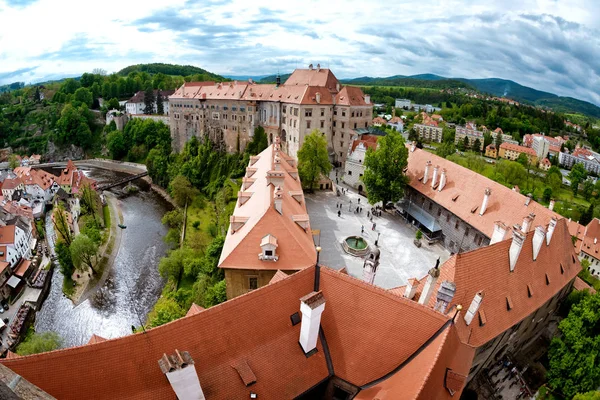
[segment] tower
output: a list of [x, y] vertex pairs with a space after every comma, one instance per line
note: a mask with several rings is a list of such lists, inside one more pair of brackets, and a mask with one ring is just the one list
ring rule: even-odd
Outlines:
[[363, 266], [363, 280], [369, 284], [373, 284], [375, 277], [379, 264], [380, 250], [377, 248], [370, 248], [369, 252]]

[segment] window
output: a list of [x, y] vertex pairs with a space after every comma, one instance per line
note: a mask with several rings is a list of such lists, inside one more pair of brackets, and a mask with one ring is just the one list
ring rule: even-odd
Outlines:
[[307, 129], [310, 129], [311, 127], [311, 122], [309, 119], [307, 122], [306, 120]]
[[449, 222], [450, 220], [450, 213], [448, 213], [446, 217], [446, 221]]
[[249, 290], [253, 290], [258, 289], [258, 277], [249, 277], [248, 280], [249, 286]]
[[357, 123], [354, 123], [354, 129], [357, 129]]
[[341, 134], [341, 138], [344, 138], [344, 134], [343, 131]]
[[459, 227], [459, 223], [458, 218], [455, 223], [455, 229], [458, 229]]
[[429, 208], [429, 211], [431, 211], [433, 206], [433, 204], [431, 201], [429, 204], [428, 210]]
[[345, 127], [345, 123], [343, 122], [340, 124], [342, 125], [341, 128], [344, 129]]
[[323, 117], [325, 112], [325, 110], [326, 109], [322, 108], [321, 107], [320, 112], [321, 117]]
[[273, 256], [273, 251], [271, 250], [265, 250], [265, 255], [268, 256]]
[[482, 242], [483, 238], [482, 236], [479, 236], [477, 240], [477, 245], [480, 246]]
[[465, 237], [468, 237], [470, 230], [469, 226], [468, 228], [467, 226], [465, 229]]
[[336, 121], [333, 121], [333, 127], [336, 127]]
[[[286, 108], [288, 108], [284, 105], [282, 108], [282, 111], [285, 115], [286, 111]], [[251, 112], [250, 106], [249, 109]]]
[[346, 111], [344, 110], [342, 110], [342, 116], [345, 117], [346, 115]]
[[437, 216], [440, 217], [441, 215], [441, 211], [442, 213], [441, 209], [442, 208], [438, 209], [438, 211]]
[[365, 123], [365, 128], [369, 127], [368, 126], [368, 124], [366, 121]]
[[344, 146], [344, 142], [342, 141], [340, 141], [340, 146], [343, 147]]
[[305, 117], [312, 117], [312, 109], [305, 109]]
[[296, 124], [297, 120], [294, 120], [293, 123], [293, 127], [296, 128]]
[[326, 121], [322, 120], [320, 122], [320, 128], [324, 128], [324, 122]]
[[296, 108], [294, 110], [294, 116], [298, 116], [298, 110], [300, 109]]
[[354, 118], [355, 114], [355, 112], [352, 112], [351, 115], [352, 118]]
[[286, 118], [284, 115], [282, 118], [282, 123], [285, 124], [286, 124]]
[[240, 107], [240, 111], [243, 112], [245, 112], [245, 107]]
[[352, 175], [352, 171], [350, 170], [348, 170], [348, 175], [351, 176]]

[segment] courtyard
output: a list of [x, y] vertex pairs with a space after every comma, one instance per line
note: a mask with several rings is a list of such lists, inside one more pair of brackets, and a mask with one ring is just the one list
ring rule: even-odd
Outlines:
[[[320, 256], [320, 264], [335, 269], [345, 268], [351, 276], [362, 279], [363, 258], [351, 256], [344, 251], [341, 243], [349, 236], [362, 236], [372, 248], [377, 240], [381, 254], [380, 265], [375, 278], [375, 285], [387, 289], [403, 285], [411, 278], [422, 278], [436, 263], [439, 256], [441, 264], [450, 257], [450, 253], [439, 244], [428, 245], [423, 239], [420, 249], [413, 244], [416, 230], [405, 222], [401, 217], [385, 212], [379, 217], [373, 217], [373, 223], [367, 215], [371, 208], [365, 197], [358, 194], [344, 185], [338, 185], [346, 189], [346, 193], [338, 196], [332, 191], [320, 191], [305, 195], [312, 230], [320, 230], [319, 244], [322, 248]], [[356, 207], [363, 207], [362, 212], [356, 214]], [[371, 230], [374, 222], [376, 224], [375, 229]], [[337, 206], [341, 203], [341, 210]], [[364, 230], [361, 234], [361, 226]]]

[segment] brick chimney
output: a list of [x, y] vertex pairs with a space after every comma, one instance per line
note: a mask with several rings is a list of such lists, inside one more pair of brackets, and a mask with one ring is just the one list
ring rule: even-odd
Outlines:
[[440, 180], [438, 191], [441, 192], [444, 187], [445, 187], [446, 181], [446, 169], [444, 168], [442, 168]]
[[439, 167], [439, 165], [436, 165], [434, 168], [433, 173], [431, 185], [432, 188], [434, 188], [437, 182]]
[[283, 200], [282, 195], [283, 197], [283, 191], [281, 187], [277, 186], [274, 191], [274, 196], [273, 194], [274, 202], [274, 206], [277, 211], [281, 214], [283, 214], [282, 209], [282, 204]]
[[555, 204], [555, 200], [553, 199], [551, 199], [549, 203], [548, 209], [551, 211], [553, 211]]
[[422, 179], [423, 184], [426, 184], [428, 180], [429, 171], [432, 164], [431, 161], [427, 161], [425, 167], [424, 173], [423, 180]]
[[525, 238], [525, 234], [521, 231], [521, 227], [518, 225], [513, 226], [513, 236], [511, 245], [509, 249], [509, 256], [510, 272], [514, 271], [518, 258], [522, 249]]
[[542, 245], [546, 236], [546, 230], [544, 226], [538, 225], [535, 229], [534, 235], [532, 240], [533, 250], [533, 258], [534, 262], [536, 260], [539, 253]]
[[546, 235], [546, 241], [547, 245], [549, 245], [551, 241], [552, 236], [557, 223], [557, 221], [556, 217], [552, 217], [549, 223]]
[[187, 351], [180, 352], [176, 349], [174, 354], [170, 356], [163, 354], [162, 358], [158, 361], [160, 367], [162, 371], [166, 376], [174, 392], [179, 400], [206, 400], [202, 390], [193, 360]]
[[504, 223], [500, 221], [496, 221], [494, 224], [494, 230], [490, 241], [490, 245], [501, 241], [505, 238], [508, 228]]
[[484, 296], [483, 292], [478, 292], [474, 297], [467, 311], [464, 316], [464, 319], [467, 325], [470, 325], [474, 317], [478, 311], [481, 303], [484, 297]]
[[313, 292], [301, 298], [300, 310], [302, 314], [300, 337], [299, 342], [305, 353], [308, 353], [315, 349], [316, 349], [321, 317], [325, 306], [325, 299], [321, 291]]
[[484, 195], [480, 209], [479, 216], [480, 214], [480, 216], [484, 214], [487, 208], [488, 201], [491, 194], [491, 190], [490, 188], [486, 188], [484, 192]]
[[438, 278], [440, 274], [439, 267], [439, 263], [440, 261], [438, 257], [435, 267], [429, 270], [427, 279], [420, 297], [418, 301], [419, 304], [426, 305], [429, 301], [433, 293]]
[[321, 96], [320, 92], [317, 92], [315, 96], [316, 100], [316, 103], [319, 104], [320, 104], [321, 100]]
[[448, 305], [452, 300], [455, 294], [456, 286], [454, 282], [448, 281], [443, 281], [440, 286], [437, 293], [437, 299], [436, 303], [434, 307], [434, 311], [437, 311], [444, 314]]
[[372, 285], [374, 282], [375, 277], [379, 264], [380, 250], [377, 248], [370, 250], [368, 255], [364, 262], [363, 269], [363, 281], [364, 281]]

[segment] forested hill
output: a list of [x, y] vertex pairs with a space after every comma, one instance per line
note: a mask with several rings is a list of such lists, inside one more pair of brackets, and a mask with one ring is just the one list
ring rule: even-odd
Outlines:
[[[276, 83], [276, 79], [277, 75], [270, 75], [259, 80], [258, 83], [265, 84], [272, 84]], [[281, 79], [281, 83], [283, 83], [288, 79], [291, 74], [289, 73], [287, 74], [281, 74], [279, 75]]]
[[194, 76], [194, 78], [200, 76], [205, 78], [194, 80], [221, 81], [226, 81], [227, 79], [217, 74], [215, 74], [198, 67], [189, 65], [179, 65], [160, 63], [152, 63], [148, 64], [142, 64], [132, 65], [122, 69], [117, 74], [122, 76], [126, 76], [133, 72], [145, 72], [149, 74], [156, 74], [161, 73], [165, 75], [184, 76]]
[[395, 86], [420, 88], [443, 89], [452, 89], [463, 88], [472, 90], [476, 89], [467, 83], [460, 80], [443, 78], [433, 75], [425, 74], [427, 75], [408, 76], [410, 77], [399, 75], [383, 78], [362, 77], [358, 78], [341, 80], [345, 84], [365, 86]]

